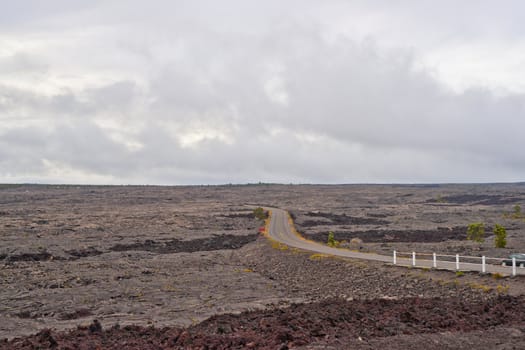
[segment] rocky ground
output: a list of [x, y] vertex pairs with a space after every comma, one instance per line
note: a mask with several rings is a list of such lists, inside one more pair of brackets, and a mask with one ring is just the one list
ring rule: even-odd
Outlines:
[[[365, 250], [420, 247], [504, 254], [522, 249], [523, 219], [506, 216], [525, 196], [525, 185], [511, 185], [412, 187], [408, 186], [269, 186], [179, 187], [108, 187], [6, 186], [0, 189], [0, 315], [0, 349], [29, 349], [43, 347], [92, 349], [101, 348], [129, 349], [166, 348], [343, 348], [372, 349], [386, 347], [393, 349], [416, 348], [424, 342], [429, 349], [464, 348], [505, 349], [524, 348], [525, 279], [471, 274], [458, 275], [451, 272], [410, 269], [353, 260], [337, 259], [300, 251], [270, 242], [256, 234], [261, 223], [250, 214], [254, 204], [283, 207], [293, 212], [302, 232], [313, 237], [329, 230], [352, 237], [361, 231]], [[509, 230], [509, 249], [500, 251], [490, 247], [490, 240], [477, 246], [461, 238], [461, 228], [474, 221], [504, 224]], [[381, 230], [389, 230], [390, 242], [381, 241]]]
[[[391, 254], [393, 250], [408, 252], [455, 254], [470, 256], [483, 256], [505, 258], [512, 252], [525, 252], [525, 184], [488, 184], [484, 185], [392, 185], [350, 186], [345, 191], [337, 192], [327, 188], [322, 201], [315, 208], [310, 204], [290, 207], [299, 231], [309, 239], [326, 243], [329, 231], [334, 232], [336, 241], [348, 241], [357, 238], [363, 241], [360, 250], [387, 254]], [[465, 240], [468, 225], [479, 221], [485, 225], [485, 242], [480, 244]], [[494, 248], [493, 228], [497, 223], [506, 227], [508, 246], [502, 250]], [[515, 206], [523, 207], [521, 214], [514, 215]]]
[[[257, 348], [264, 349], [313, 348], [375, 348], [380, 344], [388, 344], [389, 349], [415, 348], [416, 341], [432, 340], [424, 346], [433, 349], [470, 347], [475, 344], [484, 349], [494, 349], [496, 345], [503, 345], [507, 348], [522, 348], [525, 343], [525, 337], [522, 317], [525, 311], [525, 299], [507, 296], [490, 299], [466, 302], [458, 298], [451, 299], [435, 298], [431, 299], [409, 298], [401, 300], [382, 299], [351, 301], [339, 299], [330, 299], [308, 304], [294, 304], [286, 308], [261, 311], [247, 311], [235, 316], [230, 314], [214, 316], [199, 324], [185, 329], [171, 327], [161, 328], [129, 326], [123, 327], [115, 326], [104, 330], [98, 321], [67, 333], [44, 330], [33, 336], [0, 344], [15, 349], [51, 348], [55, 347], [77, 349], [116, 348], [123, 349], [231, 349]], [[488, 328], [492, 336], [490, 340], [479, 341], [480, 331]]]

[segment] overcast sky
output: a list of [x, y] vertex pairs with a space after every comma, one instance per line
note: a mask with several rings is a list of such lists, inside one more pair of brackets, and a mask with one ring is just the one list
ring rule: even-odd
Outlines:
[[103, 184], [208, 184], [261, 182], [300, 183], [489, 182], [525, 181], [525, 3], [521, 0], [362, 1], [254, 0], [223, 1], [55, 0], [0, 1], [0, 182], [82, 183]]

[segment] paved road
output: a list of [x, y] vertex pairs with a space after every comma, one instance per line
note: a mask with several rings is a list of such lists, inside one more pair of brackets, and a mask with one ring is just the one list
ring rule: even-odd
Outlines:
[[[292, 247], [314, 252], [319, 253], [359, 259], [377, 261], [388, 263], [393, 263], [393, 257], [377, 254], [356, 252], [344, 249], [333, 248], [325, 245], [304, 239], [303, 237], [296, 233], [288, 213], [284, 210], [276, 208], [265, 208], [271, 211], [271, 218], [268, 230], [268, 235], [275, 240]], [[500, 265], [486, 264], [486, 273], [498, 273], [508, 275], [512, 273], [512, 267], [504, 267]], [[477, 271], [481, 272], [481, 263], [479, 264], [460, 262], [460, 270], [465, 271]], [[438, 261], [436, 268], [454, 271], [456, 270], [456, 265], [455, 261]], [[416, 267], [433, 267], [433, 260], [416, 259]], [[409, 258], [405, 258], [397, 257], [397, 265], [406, 266], [411, 266], [413, 261]], [[525, 269], [521, 268], [516, 268], [517, 274], [525, 274]]]

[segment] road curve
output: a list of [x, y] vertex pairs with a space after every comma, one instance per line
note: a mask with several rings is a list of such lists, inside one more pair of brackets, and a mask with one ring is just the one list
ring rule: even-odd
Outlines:
[[[343, 249], [330, 247], [319, 243], [308, 240], [301, 236], [296, 232], [292, 221], [287, 211], [276, 208], [264, 208], [272, 213], [267, 228], [267, 233], [268, 237], [288, 246], [318, 253], [351, 258], [389, 263], [393, 263], [393, 257], [389, 256], [371, 253], [365, 253]], [[508, 275], [512, 273], [512, 267], [505, 267], [498, 265], [486, 264], [486, 273], [498, 273]], [[474, 271], [481, 272], [481, 264], [477, 264], [461, 262], [459, 271]], [[438, 268], [452, 271], [456, 271], [456, 262], [438, 261]], [[421, 267], [432, 268], [432, 260], [417, 259], [416, 263], [416, 267]], [[406, 266], [412, 266], [412, 261], [408, 258], [397, 258], [397, 265]], [[517, 274], [525, 274], [525, 269], [517, 268]]]

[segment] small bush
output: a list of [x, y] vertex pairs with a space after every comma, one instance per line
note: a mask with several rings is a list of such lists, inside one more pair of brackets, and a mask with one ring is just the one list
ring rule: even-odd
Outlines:
[[493, 273], [492, 276], [492, 278], [496, 280], [499, 279], [503, 278], [504, 276], [502, 274], [495, 272], [497, 273]]
[[465, 275], [466, 274], [462, 271], [456, 271], [456, 273], [455, 273], [457, 277], [461, 277]]
[[496, 224], [494, 230], [495, 237], [494, 239], [494, 243], [496, 248], [505, 248], [507, 243], [506, 238], [507, 237], [506, 230], [503, 226]]
[[268, 213], [261, 207], [257, 207], [259, 208], [255, 208], [253, 212], [255, 217], [260, 220], [264, 220], [268, 218]]
[[334, 234], [331, 230], [328, 235], [327, 245], [331, 247], [335, 247], [339, 244], [338, 243], [335, 239]]
[[272, 248], [284, 251], [284, 250], [288, 250], [288, 246], [282, 243], [276, 241], [272, 241], [271, 244]]
[[470, 240], [481, 243], [482, 242], [484, 242], [485, 229], [483, 223], [472, 223], [468, 226], [467, 233], [467, 239]]

